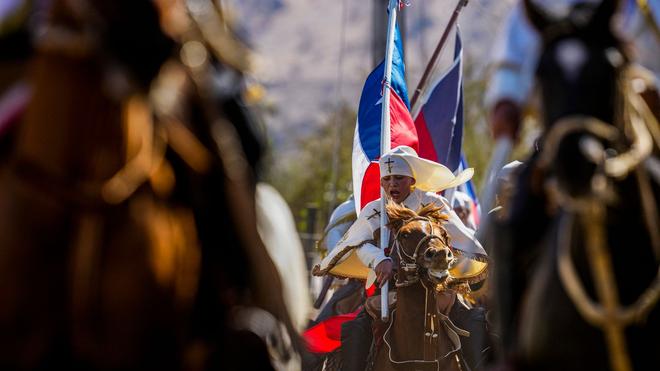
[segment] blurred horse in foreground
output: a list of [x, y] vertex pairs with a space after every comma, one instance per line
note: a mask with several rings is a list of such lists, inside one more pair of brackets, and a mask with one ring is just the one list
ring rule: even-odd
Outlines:
[[544, 127], [539, 149], [521, 172], [509, 212], [495, 233], [496, 298], [501, 319], [503, 340], [512, 362], [522, 369], [553, 370], [611, 369], [615, 370], [654, 369], [660, 360], [660, 310], [656, 304], [660, 295], [660, 234], [658, 212], [660, 191], [657, 155], [660, 144], [658, 121], [639, 92], [645, 77], [629, 63], [624, 46], [613, 34], [610, 25], [618, 3], [606, 0], [597, 5], [578, 4], [566, 19], [554, 19], [529, 1], [524, 1], [528, 18], [542, 37], [543, 48], [537, 70], [540, 86]]
[[46, 11], [35, 12], [34, 49], [26, 75], [31, 97], [12, 134], [12, 143], [0, 165], [0, 365], [4, 369], [287, 369], [295, 368], [298, 347], [297, 330], [301, 326], [300, 288], [284, 283], [268, 251], [274, 252], [278, 262], [293, 260], [293, 267], [303, 258], [296, 245], [274, 246], [283, 234], [275, 220], [291, 218], [285, 203], [266, 188], [257, 194], [257, 167], [263, 149], [254, 129], [255, 117], [245, 98], [244, 68], [249, 65], [249, 51], [232, 35], [220, 6], [210, 0], [137, 1], [53, 0]]

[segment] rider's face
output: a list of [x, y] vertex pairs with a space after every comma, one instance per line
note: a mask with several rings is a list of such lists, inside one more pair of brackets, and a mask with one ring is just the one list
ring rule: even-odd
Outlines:
[[403, 202], [406, 198], [411, 192], [411, 186], [415, 184], [415, 179], [411, 177], [402, 175], [389, 175], [381, 178], [381, 185], [385, 191], [385, 192], [394, 202], [399, 203]]

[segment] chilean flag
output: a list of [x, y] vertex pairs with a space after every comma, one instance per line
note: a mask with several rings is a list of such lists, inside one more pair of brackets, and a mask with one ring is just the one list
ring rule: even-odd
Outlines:
[[[453, 63], [447, 72], [439, 78], [423, 99], [421, 108], [415, 119], [415, 125], [419, 140], [419, 156], [445, 165], [456, 174], [468, 167], [462, 152], [463, 124], [463, 103], [462, 44], [458, 28], [457, 27]], [[456, 188], [468, 194], [472, 200], [472, 211], [473, 225], [478, 226], [479, 205], [472, 181], [472, 180]]]
[[443, 164], [453, 171], [457, 170], [460, 162], [463, 130], [462, 58], [462, 44], [457, 31], [453, 64], [445, 74], [439, 78], [423, 99], [421, 108], [415, 119], [415, 124], [419, 139], [420, 148], [418, 154], [422, 157]]
[[[469, 219], [471, 223], [474, 227], [478, 227], [480, 221], [479, 217], [481, 214], [481, 210], [477, 195], [472, 180], [460, 185], [456, 188], [457, 190], [465, 193], [469, 196], [471, 200], [470, 207], [471, 209]], [[462, 153], [459, 167], [457, 171], [458, 172], [462, 171], [469, 167], [465, 158]]]
[[[381, 121], [384, 85], [384, 60], [370, 73], [365, 82], [360, 99], [354, 139], [352, 158], [353, 185], [356, 209], [357, 214], [369, 202], [380, 198], [380, 178], [378, 161], [380, 156]], [[390, 100], [390, 117], [391, 147], [406, 145], [418, 150], [417, 134], [414, 122], [409, 112], [410, 107], [405, 79], [405, 70], [401, 37], [397, 26], [394, 35], [394, 48], [392, 58], [392, 66]], [[303, 335], [308, 350], [314, 353], [325, 353], [333, 351], [340, 346], [341, 324], [354, 319], [362, 308], [355, 312], [331, 317], [306, 330]], [[367, 296], [373, 295], [376, 287], [372, 285], [367, 292]]]
[[[383, 97], [384, 61], [375, 68], [367, 78], [363, 88], [359, 104], [353, 147], [352, 159], [353, 187], [357, 214], [370, 201], [380, 198], [380, 178], [378, 161], [380, 156], [381, 118]], [[397, 26], [394, 38], [395, 45], [392, 58], [392, 66], [390, 104], [390, 116], [391, 148], [401, 145], [408, 145], [417, 151], [419, 149], [416, 128], [409, 111], [410, 107], [405, 79], [405, 69], [401, 37]]]

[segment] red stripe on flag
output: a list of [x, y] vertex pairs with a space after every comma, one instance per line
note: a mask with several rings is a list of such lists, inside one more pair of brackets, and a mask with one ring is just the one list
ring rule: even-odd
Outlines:
[[390, 102], [390, 121], [391, 143], [391, 149], [401, 145], [405, 145], [411, 147], [417, 152], [419, 149], [419, 145], [417, 137], [417, 132], [414, 123], [406, 105], [394, 90], [392, 92]]
[[471, 206], [471, 216], [474, 226], [479, 226], [480, 222], [479, 213], [479, 211], [475, 202], [473, 201], [470, 202]]
[[[391, 143], [391, 148], [403, 145], [409, 146], [418, 151], [419, 147], [415, 125], [405, 104], [399, 96], [392, 90], [390, 105], [390, 121]], [[368, 203], [379, 198], [380, 198], [380, 178], [378, 162], [372, 162], [368, 167], [362, 180], [360, 203], [360, 210]]]
[[308, 351], [315, 353], [326, 353], [331, 352], [338, 348], [341, 344], [341, 325], [346, 322], [353, 320], [362, 308], [361, 306], [355, 311], [351, 313], [331, 317], [320, 323], [310, 328], [303, 333], [303, 337], [305, 341]]
[[419, 148], [418, 155], [422, 158], [438, 162], [438, 157], [427, 126], [423, 111], [420, 111], [415, 121], [415, 124], [419, 141]]
[[370, 202], [379, 198], [380, 198], [380, 181], [379, 166], [378, 162], [371, 162], [365, 172], [362, 182], [361, 190], [360, 209], [364, 208], [365, 205]]

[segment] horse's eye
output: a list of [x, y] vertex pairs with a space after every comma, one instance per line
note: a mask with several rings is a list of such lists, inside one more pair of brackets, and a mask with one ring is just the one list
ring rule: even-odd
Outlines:
[[401, 236], [403, 239], [407, 239], [410, 235], [410, 233], [406, 232], [405, 232], [401, 234]]

